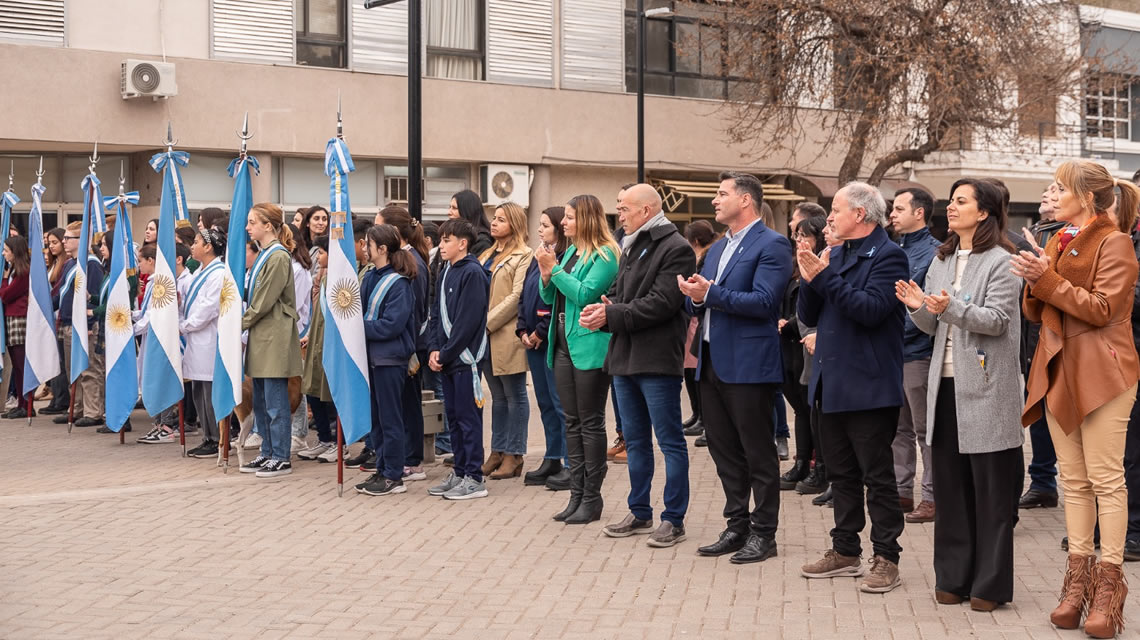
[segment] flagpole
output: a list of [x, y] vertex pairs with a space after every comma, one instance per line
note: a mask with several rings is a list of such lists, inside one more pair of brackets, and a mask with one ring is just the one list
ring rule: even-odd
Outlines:
[[184, 400], [180, 399], [178, 403], [179, 419], [179, 425], [180, 441], [182, 449], [182, 457], [187, 457], [187, 451], [185, 434], [184, 413]]
[[33, 391], [28, 393], [27, 398], [27, 427], [30, 427], [32, 423], [32, 418], [34, 414], [34, 409], [33, 405], [34, 399], [34, 395], [35, 391]]
[[337, 461], [338, 467], [338, 497], [342, 497], [343, 493], [344, 452], [344, 444], [343, 432], [340, 418], [338, 414], [337, 421], [337, 443], [338, 457]]
[[229, 459], [230, 437], [230, 428], [229, 430], [230, 417], [226, 416], [220, 423], [219, 432], [219, 446], [223, 447], [223, 473], [228, 475]]
[[70, 386], [68, 416], [68, 434], [71, 435], [74, 422], [74, 412], [75, 400], [76, 384], [74, 381]]

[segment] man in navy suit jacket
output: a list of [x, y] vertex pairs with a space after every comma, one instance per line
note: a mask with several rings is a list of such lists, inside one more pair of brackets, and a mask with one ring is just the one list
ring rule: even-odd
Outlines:
[[863, 488], [867, 487], [867, 510], [872, 518], [871, 537], [874, 553], [870, 573], [859, 587], [863, 592], [884, 593], [900, 585], [897, 566], [901, 549], [896, 540], [905, 527], [893, 467], [892, 447], [902, 400], [904, 309], [894, 296], [894, 282], [909, 279], [907, 255], [885, 233], [886, 203], [876, 187], [853, 181], [835, 195], [829, 219], [833, 232], [844, 243], [817, 256], [806, 246], [796, 252], [802, 281], [798, 303], [799, 320], [818, 329], [808, 399], [819, 409], [821, 446], [827, 461], [834, 502], [833, 548], [818, 562], [805, 565], [800, 572], [807, 578], [862, 576], [860, 533], [865, 526]]
[[[717, 221], [728, 226], [727, 234], [709, 249], [702, 273], [678, 281], [690, 312], [703, 318], [697, 376], [708, 445], [725, 493], [727, 527], [717, 542], [697, 549], [700, 555], [715, 556], [734, 553], [730, 561], [737, 564], [759, 562], [776, 555], [775, 533], [778, 525], [779, 493], [779, 465], [773, 430], [773, 401], [784, 376], [777, 325], [784, 291], [794, 269], [790, 242], [781, 234], [766, 227], [759, 217], [763, 196], [762, 184], [754, 175], [722, 172], [721, 183], [713, 202]], [[749, 510], [749, 493], [755, 500], [754, 509]]]

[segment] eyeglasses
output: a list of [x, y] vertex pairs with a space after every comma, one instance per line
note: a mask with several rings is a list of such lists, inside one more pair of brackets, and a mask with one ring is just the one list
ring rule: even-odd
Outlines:
[[63, 235], [64, 240], [79, 240], [79, 237], [77, 236]]

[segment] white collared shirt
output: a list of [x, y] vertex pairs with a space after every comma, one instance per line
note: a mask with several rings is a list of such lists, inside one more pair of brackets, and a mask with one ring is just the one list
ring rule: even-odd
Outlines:
[[[719, 281], [733, 254], [737, 251], [746, 235], [756, 223], [761, 219], [757, 218], [746, 226], [737, 233], [732, 233], [730, 229], [725, 232], [726, 244], [719, 260], [716, 274], [714, 280], [714, 284]], [[711, 312], [706, 306], [703, 322], [703, 340], [710, 343]], [[707, 292], [706, 299], [703, 304], [707, 303]]]

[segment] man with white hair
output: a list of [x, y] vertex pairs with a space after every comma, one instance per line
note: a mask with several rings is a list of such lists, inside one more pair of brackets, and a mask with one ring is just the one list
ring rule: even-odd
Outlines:
[[831, 530], [832, 546], [819, 561], [804, 565], [800, 571], [805, 578], [859, 577], [865, 574], [861, 561], [860, 533], [865, 526], [863, 491], [866, 486], [874, 558], [859, 589], [869, 593], [886, 593], [900, 585], [898, 564], [901, 548], [897, 541], [905, 526], [894, 474], [892, 449], [903, 399], [903, 357], [904, 307], [894, 296], [895, 282], [909, 279], [908, 259], [904, 251], [890, 239], [883, 227], [887, 222], [887, 206], [877, 187], [852, 181], [835, 195], [828, 220], [841, 244], [817, 256], [806, 245], [796, 252], [803, 283], [798, 300], [798, 317], [804, 324], [818, 327], [808, 398], [820, 411], [820, 435], [832, 486], [835, 527]]

